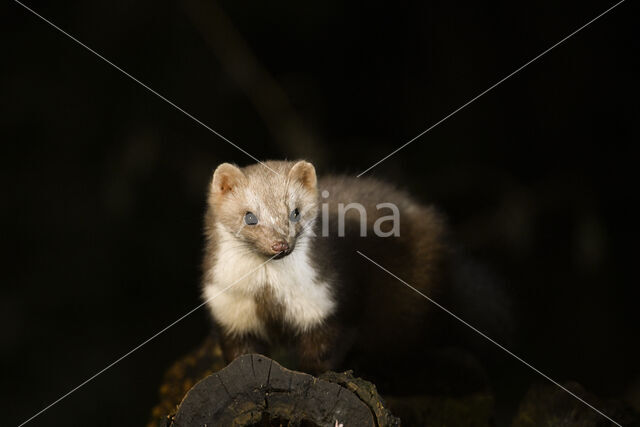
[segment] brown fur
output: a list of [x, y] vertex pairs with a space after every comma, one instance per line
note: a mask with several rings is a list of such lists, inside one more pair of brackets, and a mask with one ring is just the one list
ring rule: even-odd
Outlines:
[[267, 286], [255, 295], [255, 300], [257, 304], [257, 316], [266, 324], [270, 326], [278, 323], [282, 318], [283, 308], [281, 303], [275, 299], [273, 291], [271, 287]]

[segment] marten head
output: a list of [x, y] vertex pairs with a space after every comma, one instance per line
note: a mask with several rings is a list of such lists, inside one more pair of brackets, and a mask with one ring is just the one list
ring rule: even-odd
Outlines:
[[314, 165], [305, 161], [292, 162], [270, 161], [263, 164], [256, 164], [242, 168], [226, 163], [219, 165], [213, 175], [208, 202], [216, 225], [220, 225], [226, 230], [225, 237], [237, 239], [238, 244], [269, 257], [276, 255], [279, 259], [293, 252], [297, 242], [310, 234], [318, 212], [318, 199], [317, 180]]

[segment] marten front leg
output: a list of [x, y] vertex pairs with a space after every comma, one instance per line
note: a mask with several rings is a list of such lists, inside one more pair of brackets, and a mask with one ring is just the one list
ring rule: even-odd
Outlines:
[[333, 323], [325, 323], [299, 335], [297, 345], [300, 369], [303, 371], [316, 375], [334, 369], [339, 361], [339, 354], [341, 353], [337, 347], [339, 330], [338, 326]]

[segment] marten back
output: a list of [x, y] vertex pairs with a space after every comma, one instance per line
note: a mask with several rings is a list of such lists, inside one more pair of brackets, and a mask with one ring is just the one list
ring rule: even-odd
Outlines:
[[[418, 392], [449, 390], [465, 391], [481, 389], [488, 384], [485, 366], [494, 363], [495, 351], [487, 342], [432, 302], [436, 302], [491, 336], [503, 342], [508, 342], [513, 321], [508, 299], [499, 280], [485, 267], [452, 245], [446, 222], [437, 210], [419, 203], [407, 193], [388, 183], [371, 178], [358, 178], [343, 176], [327, 176], [318, 181], [319, 190], [329, 192], [321, 195], [321, 202], [327, 205], [330, 229], [327, 242], [333, 251], [334, 266], [339, 272], [338, 277], [349, 280], [338, 284], [344, 297], [338, 299], [345, 305], [339, 312], [348, 313], [356, 320], [357, 330], [352, 351], [344, 366], [373, 379], [382, 387], [392, 390], [397, 389], [398, 378], [414, 377]], [[381, 237], [374, 230], [375, 221], [392, 213], [387, 203], [398, 208], [399, 227], [396, 235]], [[355, 208], [346, 214], [344, 238], [339, 233], [340, 204], [345, 206], [356, 201], [366, 208], [366, 237], [361, 237], [360, 214]], [[391, 233], [392, 221], [382, 222], [381, 231]], [[432, 300], [428, 300], [401, 282], [398, 277]], [[356, 250], [386, 269], [389, 274], [360, 255]], [[401, 388], [408, 392], [407, 384], [403, 383]]]
[[[327, 176], [319, 180], [318, 187], [320, 191], [323, 215], [328, 212], [329, 231], [325, 242], [331, 249], [332, 259], [341, 279], [338, 285], [345, 309], [337, 311], [357, 319], [357, 330], [354, 348], [360, 353], [377, 354], [382, 360], [397, 355], [420, 351], [427, 337], [434, 307], [421, 296], [361, 256], [357, 251], [370, 258], [426, 295], [436, 298], [443, 294], [449, 251], [446, 244], [446, 228], [443, 218], [433, 208], [425, 207], [414, 200], [405, 192], [387, 183], [371, 178], [358, 178], [343, 176]], [[354, 203], [363, 207], [366, 214], [366, 233], [362, 233], [361, 222], [363, 216]], [[340, 229], [340, 216], [344, 217], [344, 234]], [[375, 229], [377, 220], [380, 225]]]

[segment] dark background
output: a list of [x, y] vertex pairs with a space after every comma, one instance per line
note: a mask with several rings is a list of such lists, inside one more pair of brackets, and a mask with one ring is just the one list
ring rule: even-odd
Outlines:
[[[0, 313], [2, 372], [2, 422], [15, 426], [199, 304], [199, 267], [202, 243], [201, 227], [207, 183], [216, 165], [227, 160], [244, 166], [254, 161], [11, 1], [2, 6], [1, 126], [2, 238]], [[627, 397], [639, 387], [637, 206], [638, 74], [637, 8], [628, 1], [370, 172], [407, 187], [416, 197], [446, 212], [461, 244], [503, 277], [516, 301], [519, 330], [511, 349], [556, 380], [574, 379], [599, 396]], [[320, 174], [335, 171], [357, 174], [615, 3], [611, 2], [463, 2], [438, 0], [407, 4], [358, 2], [157, 2], [149, 1], [54, 2], [29, 1], [28, 5], [260, 159], [305, 158], [314, 162]], [[201, 309], [33, 421], [32, 425], [144, 424], [155, 401], [163, 372], [175, 359], [198, 345], [209, 329], [206, 311]], [[496, 348], [521, 383], [543, 379]]]

